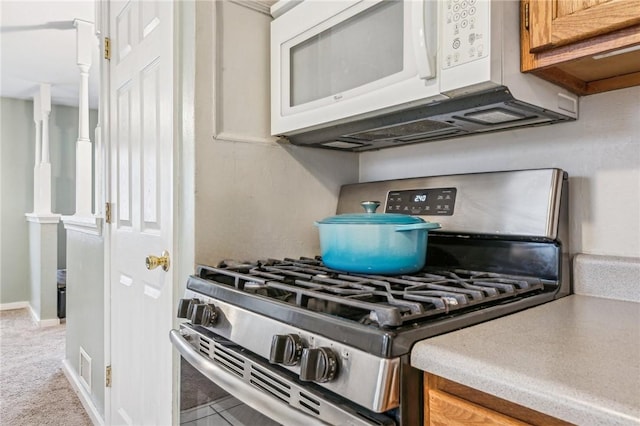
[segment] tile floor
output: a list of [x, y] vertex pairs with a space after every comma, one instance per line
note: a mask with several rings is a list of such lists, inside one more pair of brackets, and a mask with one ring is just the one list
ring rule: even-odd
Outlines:
[[190, 409], [181, 412], [181, 417], [180, 422], [181, 426], [278, 426], [278, 424], [240, 401], [234, 397], [229, 395], [212, 402]]

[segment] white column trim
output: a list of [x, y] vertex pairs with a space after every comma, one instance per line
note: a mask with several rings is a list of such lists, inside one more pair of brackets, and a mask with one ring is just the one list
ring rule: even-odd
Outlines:
[[37, 166], [42, 162], [42, 110], [40, 93], [39, 91], [34, 94], [33, 99], [33, 109], [35, 129], [36, 132], [35, 137], [35, 156], [34, 165]]
[[73, 215], [71, 216], [62, 216], [62, 221], [66, 230], [72, 230], [83, 233], [98, 236], [102, 235], [103, 219], [97, 216], [85, 216]]
[[40, 102], [41, 108], [42, 130], [42, 139], [41, 164], [50, 163], [49, 131], [49, 117], [51, 110], [51, 105], [50, 84], [41, 83], [40, 86]]
[[61, 215], [49, 213], [50, 214], [34, 213], [26, 213], [25, 215], [28, 222], [38, 223], [43, 224], [56, 224], [60, 222]]
[[40, 94], [38, 90], [33, 97], [33, 110], [35, 130], [35, 148], [33, 194], [33, 211], [38, 212], [42, 210], [40, 193], [41, 185], [40, 179], [41, 174], [42, 150], [42, 106]]
[[33, 214], [46, 215], [51, 214], [51, 167], [49, 157], [49, 116], [51, 109], [50, 84], [41, 83], [38, 90], [33, 97], [34, 119], [36, 137], [35, 144], [35, 148], [33, 192]]
[[96, 48], [94, 27], [92, 22], [77, 19], [73, 21], [76, 28], [76, 53], [77, 65], [80, 71], [79, 104], [78, 138], [76, 144], [76, 193], [75, 214], [83, 218], [92, 217], [92, 197], [93, 193], [92, 180], [93, 175], [92, 164], [92, 146], [89, 134], [89, 73], [92, 63], [92, 51]]

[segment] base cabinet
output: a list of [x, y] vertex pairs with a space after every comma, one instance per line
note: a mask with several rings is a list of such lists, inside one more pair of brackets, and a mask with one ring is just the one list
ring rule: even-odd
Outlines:
[[425, 426], [464, 425], [514, 426], [527, 425], [570, 425], [570, 423], [471, 388], [429, 373], [424, 373], [424, 400]]

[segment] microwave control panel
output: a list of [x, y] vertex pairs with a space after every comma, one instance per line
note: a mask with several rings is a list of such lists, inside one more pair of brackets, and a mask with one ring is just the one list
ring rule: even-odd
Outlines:
[[442, 68], [446, 69], [486, 57], [489, 53], [490, 33], [489, 17], [490, 11], [490, 0], [446, 0], [443, 4], [443, 15], [444, 28], [442, 36]]
[[395, 191], [389, 191], [387, 196], [385, 213], [395, 213], [417, 215], [426, 215], [449, 216], [453, 215], [457, 189], [454, 187], [450, 188], [418, 189]]

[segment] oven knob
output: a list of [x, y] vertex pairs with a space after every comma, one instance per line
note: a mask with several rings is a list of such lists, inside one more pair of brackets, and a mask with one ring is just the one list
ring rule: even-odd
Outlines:
[[187, 307], [186, 317], [187, 319], [191, 319], [193, 315], [194, 307], [202, 302], [200, 300], [196, 298], [191, 298], [193, 299], [186, 299], [189, 300]]
[[297, 364], [302, 354], [303, 347], [301, 337], [295, 334], [290, 334], [286, 335], [274, 335], [272, 339], [269, 361], [274, 364], [281, 364], [290, 366]]
[[303, 349], [301, 360], [300, 373], [300, 379], [303, 381], [312, 381], [320, 383], [332, 380], [337, 374], [338, 363], [337, 358], [331, 349], [323, 347], [310, 349], [308, 348]]
[[192, 324], [196, 325], [209, 326], [213, 325], [216, 322], [218, 314], [217, 313], [214, 305], [208, 304], [194, 304], [191, 319]]
[[193, 303], [199, 303], [199, 299], [180, 299], [178, 303], [178, 310], [177, 317], [180, 318], [190, 318], [189, 310], [189, 306]]

